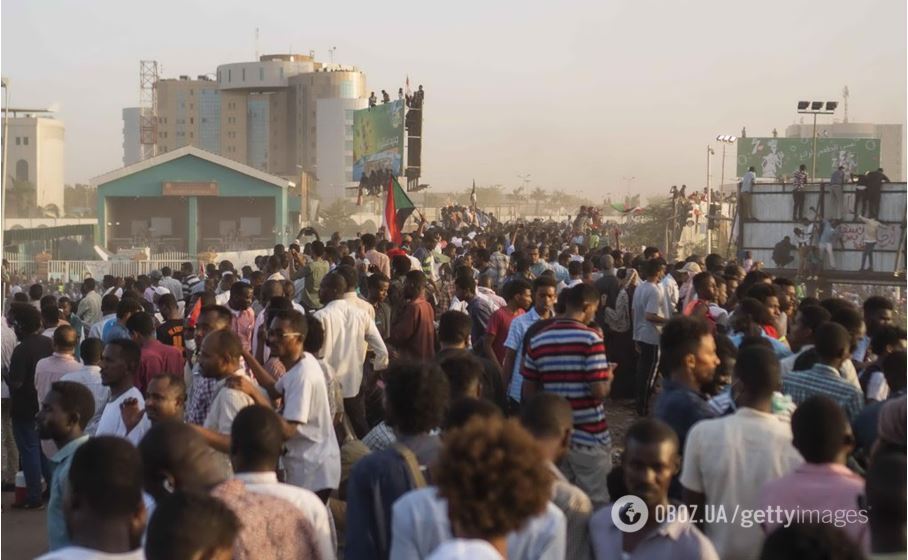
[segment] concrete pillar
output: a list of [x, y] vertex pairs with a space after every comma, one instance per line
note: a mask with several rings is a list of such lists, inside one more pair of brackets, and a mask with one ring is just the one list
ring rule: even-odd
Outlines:
[[287, 192], [286, 188], [281, 188], [280, 193], [275, 198], [275, 227], [276, 231], [275, 238], [275, 243], [284, 243], [285, 232], [284, 231], [287, 224]]
[[106, 201], [106, 197], [99, 192], [97, 196], [97, 222], [95, 236], [96, 244], [106, 250], [107, 249], [108, 227], [107, 225], [108, 217]]
[[188, 245], [187, 250], [191, 259], [195, 259], [198, 253], [198, 232], [199, 228], [198, 211], [198, 198], [194, 196], [188, 197]]

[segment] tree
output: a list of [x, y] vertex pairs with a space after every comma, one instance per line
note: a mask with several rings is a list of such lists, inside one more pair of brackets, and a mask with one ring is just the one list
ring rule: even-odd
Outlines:
[[540, 187], [536, 187], [530, 194], [530, 198], [535, 201], [535, 215], [538, 216], [540, 215], [540, 204], [546, 201], [548, 197], [548, 192], [544, 189]]
[[350, 216], [358, 211], [353, 203], [341, 198], [336, 200], [328, 205], [319, 205], [318, 213], [319, 223], [327, 230], [329, 234], [337, 231], [343, 234], [352, 235], [358, 230], [358, 225]]

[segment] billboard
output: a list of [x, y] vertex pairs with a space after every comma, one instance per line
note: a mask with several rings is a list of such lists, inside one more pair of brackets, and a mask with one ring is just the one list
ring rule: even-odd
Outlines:
[[[753, 165], [757, 178], [772, 178], [791, 177], [801, 164], [807, 165], [807, 173], [811, 173], [813, 140], [809, 138], [748, 138], [738, 138], [737, 145], [737, 176], [741, 177]], [[880, 165], [880, 140], [872, 138], [817, 138], [817, 149], [816, 174], [819, 178], [830, 178], [832, 171], [843, 165], [846, 173], [862, 174], [867, 171], [876, 170]]]
[[374, 107], [355, 111], [353, 126], [353, 181], [360, 181], [364, 174], [368, 176], [370, 172], [378, 170], [390, 170], [394, 176], [401, 176], [402, 158], [404, 143], [404, 114], [405, 108], [403, 99], [379, 105]]

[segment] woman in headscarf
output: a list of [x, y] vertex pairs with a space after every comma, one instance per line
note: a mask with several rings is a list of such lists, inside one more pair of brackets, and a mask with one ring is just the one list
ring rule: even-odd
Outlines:
[[635, 269], [629, 267], [619, 270], [617, 274], [621, 282], [614, 308], [605, 308], [603, 317], [609, 330], [609, 344], [606, 351], [609, 361], [618, 363], [610, 393], [614, 398], [632, 398], [634, 394], [634, 380], [636, 369], [637, 356], [633, 339], [631, 304], [635, 288], [639, 283], [639, 275]]

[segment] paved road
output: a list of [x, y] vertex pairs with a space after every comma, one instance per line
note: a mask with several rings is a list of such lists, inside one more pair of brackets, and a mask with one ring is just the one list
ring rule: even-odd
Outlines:
[[10, 507], [13, 497], [13, 493], [5, 491], [2, 495], [2, 514], [0, 514], [0, 531], [2, 531], [2, 540], [0, 540], [0, 556], [5, 560], [30, 560], [46, 551], [47, 544], [46, 535], [46, 511], [29, 511], [15, 510]]

